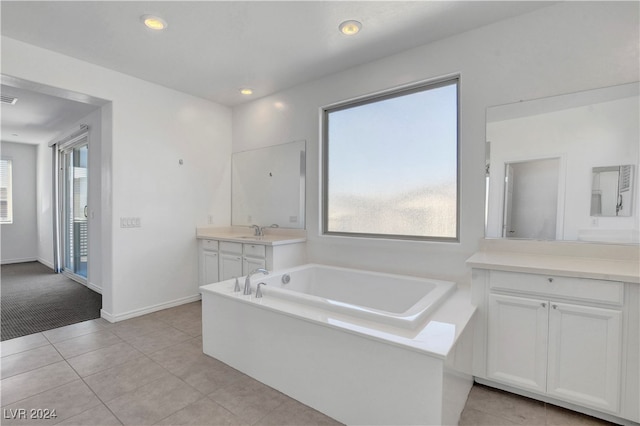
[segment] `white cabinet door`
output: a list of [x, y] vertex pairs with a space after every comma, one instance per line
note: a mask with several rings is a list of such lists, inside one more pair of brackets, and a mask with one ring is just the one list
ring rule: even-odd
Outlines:
[[526, 389], [542, 392], [546, 391], [547, 352], [548, 302], [543, 300], [494, 294], [489, 294], [489, 300], [487, 373], [489, 378]]
[[221, 252], [220, 254], [219, 269], [220, 282], [235, 277], [239, 277], [243, 275], [242, 266], [243, 268], [242, 256], [237, 254], [232, 254]]
[[261, 268], [265, 269], [266, 267], [266, 263], [264, 258], [262, 258], [244, 257], [243, 267], [244, 275], [246, 275], [256, 269]]
[[219, 263], [218, 252], [203, 250], [202, 253], [202, 272], [201, 270], [202, 277], [202, 281], [199, 285], [205, 285], [210, 283], [219, 282]]
[[549, 348], [547, 390], [548, 394], [586, 406], [613, 412], [618, 412], [620, 386], [622, 313], [616, 310], [552, 302], [549, 320]]

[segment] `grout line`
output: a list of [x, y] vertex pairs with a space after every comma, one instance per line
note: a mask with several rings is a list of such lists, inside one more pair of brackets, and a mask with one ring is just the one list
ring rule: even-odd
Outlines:
[[[2, 407], [4, 407], [15, 404], [19, 402], [24, 401], [31, 398], [49, 391], [57, 389], [68, 384], [78, 380], [82, 380], [82, 378], [78, 376], [78, 377], [66, 382], [45, 390], [40, 391], [19, 400], [14, 401], [8, 404], [2, 405]], [[66, 364], [66, 360], [62, 360], [58, 362], [65, 362]], [[75, 372], [77, 376], [77, 371], [76, 373], [74, 369], [74, 374]]]
[[[50, 365], [55, 364], [66, 359], [60, 355], [62, 359], [49, 362], [45, 364], [40, 365], [18, 373], [13, 374], [9, 376], [2, 376], [0, 381], [3, 380], [18, 376], [22, 374], [31, 372]], [[47, 345], [43, 345], [36, 348], [29, 349], [29, 350], [10, 355], [2, 358], [7, 358], [16, 355], [23, 354], [29, 351], [42, 348]], [[54, 348], [52, 344], [48, 344], [55, 350], [59, 353], [55, 347]], [[1, 362], [6, 362], [5, 360]]]
[[[3, 358], [30, 350], [39, 348], [40, 347], [48, 345], [46, 344], [51, 344], [45, 336], [41, 336], [45, 339], [45, 343], [44, 343], [40, 345], [17, 351], [19, 352], [12, 353], [8, 355], [0, 354], [0, 359]], [[42, 332], [38, 332], [28, 335], [20, 336], [13, 339], [8, 339], [1, 342], [0, 343], [0, 352], [2, 352], [1, 347], [2, 347], [2, 343], [21, 338], [35, 335], [40, 334], [42, 335]]]

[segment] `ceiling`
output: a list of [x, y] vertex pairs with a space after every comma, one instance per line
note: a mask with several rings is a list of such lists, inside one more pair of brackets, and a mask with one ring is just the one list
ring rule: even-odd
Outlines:
[[[232, 106], [405, 50], [553, 4], [546, 1], [312, 1], [11, 1], [1, 0], [1, 35], [29, 43], [225, 105]], [[140, 16], [154, 13], [168, 22], [168, 27], [159, 33], [142, 26]], [[345, 36], [338, 31], [338, 25], [349, 18], [362, 22], [362, 31], [354, 36]], [[238, 93], [241, 87], [251, 87], [255, 92], [249, 98]]]
[[38, 144], [52, 141], [64, 132], [69, 130], [80, 120], [99, 107], [98, 105], [85, 103], [46, 94], [27, 89], [9, 86], [2, 83], [0, 89], [3, 96], [10, 96], [18, 99], [14, 105], [0, 104], [1, 128], [1, 141], [8, 142]]
[[[361, 64], [552, 4], [547, 1], [198, 1], [2, 1], [0, 3], [1, 35], [54, 51], [228, 106], [233, 106]], [[78, 94], [70, 94], [55, 88], [41, 93], [27, 82], [23, 84], [8, 76], [2, 76], [1, 94], [19, 98], [15, 105], [1, 105], [1, 141], [29, 143], [50, 142], [98, 107]], [[143, 26], [139, 17], [145, 14], [155, 14], [168, 22], [168, 28], [158, 33]], [[362, 22], [362, 30], [355, 36], [345, 36], [338, 31], [339, 24], [348, 18]], [[240, 95], [239, 88], [253, 88], [253, 96]]]

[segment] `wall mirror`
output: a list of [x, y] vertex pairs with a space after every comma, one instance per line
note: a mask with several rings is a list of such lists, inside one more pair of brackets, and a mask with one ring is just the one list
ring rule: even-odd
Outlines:
[[640, 193], [634, 181], [639, 159], [640, 123], [639, 82], [487, 108], [486, 123], [487, 147], [486, 238], [523, 238], [545, 240], [589, 241], [636, 244], [640, 242], [639, 218], [637, 205]]
[[277, 225], [282, 228], [305, 228], [305, 181], [306, 159], [306, 142], [303, 140], [252, 150], [245, 151], [232, 154], [232, 225], [239, 226], [249, 226], [255, 224], [261, 226]]

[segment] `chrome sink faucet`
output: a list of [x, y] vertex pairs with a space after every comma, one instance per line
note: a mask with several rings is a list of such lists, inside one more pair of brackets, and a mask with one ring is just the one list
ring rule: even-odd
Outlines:
[[250, 295], [251, 293], [251, 288], [250, 286], [251, 282], [250, 280], [252, 275], [259, 273], [264, 273], [262, 274], [267, 275], [269, 273], [266, 269], [260, 268], [259, 268], [252, 271], [246, 276], [243, 295]]
[[254, 236], [263, 236], [263, 227], [261, 227], [258, 225], [254, 225], [256, 224], [252, 225], [251, 224], [251, 228], [254, 228]]

